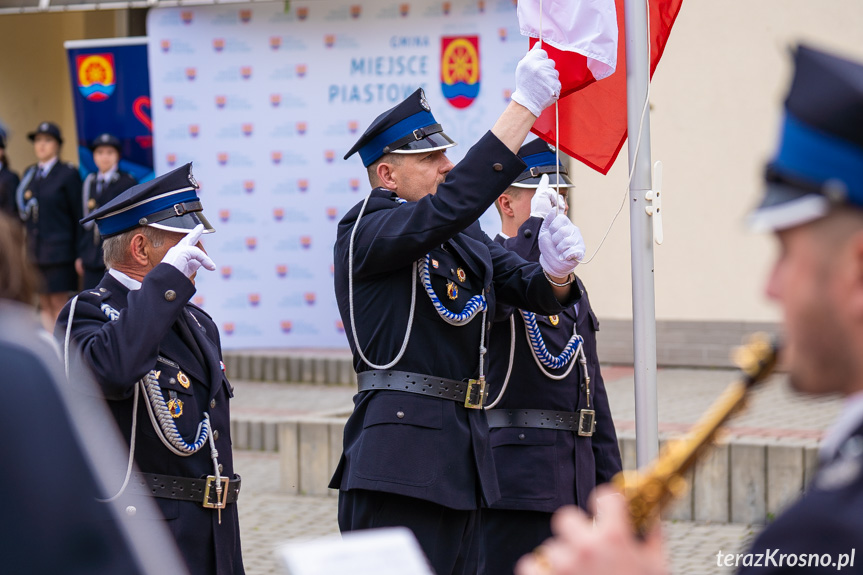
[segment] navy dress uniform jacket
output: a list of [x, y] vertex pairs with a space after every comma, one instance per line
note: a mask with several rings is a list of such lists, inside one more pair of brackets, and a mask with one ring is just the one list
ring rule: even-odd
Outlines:
[[[103, 186], [101, 193], [97, 192], [97, 173], [90, 173], [84, 181], [82, 189], [82, 217], [104, 205], [124, 191], [137, 183], [134, 177], [125, 172], [115, 171], [107, 186]], [[91, 229], [81, 229], [81, 240], [79, 244], [79, 255], [85, 267], [96, 269], [104, 268], [104, 264], [102, 248], [102, 240], [97, 230], [97, 226], [93, 224]], [[88, 203], [92, 198], [93, 204]]]
[[[430, 253], [432, 262], [429, 268], [433, 288], [447, 308], [459, 313], [470, 297], [484, 291], [488, 301], [488, 321], [493, 317], [496, 299], [542, 313], [556, 313], [562, 309], [539, 265], [527, 262], [493, 242], [480, 228], [477, 219], [524, 169], [524, 163], [492, 134], [488, 132], [450, 173], [434, 194], [412, 203], [399, 204], [391, 191], [380, 188], [373, 190], [356, 232], [353, 262], [353, 298], [356, 328], [362, 351], [371, 362], [381, 365], [393, 360], [402, 346], [411, 303], [412, 263]], [[467, 409], [454, 401], [395, 391], [367, 391], [354, 396], [355, 408], [345, 427], [343, 455], [329, 487], [344, 490], [361, 489], [393, 493], [426, 500], [454, 509], [471, 510], [479, 508], [479, 496], [489, 503], [499, 499], [484, 410]], [[481, 330], [491, 325], [481, 326], [481, 311], [467, 326], [455, 327], [445, 322], [433, 307], [421, 281], [417, 282], [413, 327], [404, 356], [392, 369], [458, 380], [478, 377]], [[339, 222], [335, 253], [335, 291], [343, 322], [350, 331], [348, 280], [349, 239], [360, 209], [358, 204]], [[360, 358], [348, 331], [356, 372], [371, 369]], [[456, 285], [456, 299], [447, 298], [447, 282]]]
[[[580, 437], [575, 431], [528, 428], [494, 428], [489, 430], [502, 498], [492, 508], [552, 512], [562, 506], [576, 504], [585, 509], [590, 494], [596, 485], [607, 482], [622, 469], [621, 457], [597, 354], [596, 335], [599, 325], [581, 280], [576, 278], [580, 296], [577, 314], [574, 306], [567, 307], [558, 317], [558, 325], [553, 325], [547, 316], [536, 316], [538, 326], [550, 353], [559, 355], [572, 335], [574, 323], [577, 333], [583, 338], [590, 382], [590, 409], [596, 410], [596, 428], [593, 437]], [[505, 394], [494, 409], [543, 409], [572, 412], [587, 408], [586, 389], [582, 367], [576, 363], [566, 378], [559, 381], [548, 380], [539, 370], [532, 355], [521, 313], [507, 306], [500, 306], [492, 331], [489, 348], [492, 360], [489, 372], [490, 402], [499, 395], [508, 367], [511, 341], [510, 316], [514, 314], [515, 346], [512, 370]], [[542, 218], [530, 217], [512, 238], [495, 237], [500, 244], [530, 261], [538, 261], [540, 255], [537, 241]], [[563, 374], [569, 366], [555, 370], [545, 369], [555, 375]]]
[[82, 217], [81, 190], [81, 180], [77, 170], [71, 165], [58, 160], [44, 177], [40, 179], [36, 177], [37, 165], [29, 167], [22, 179], [22, 184], [38, 202], [38, 217], [33, 213], [25, 220], [29, 250], [34, 262], [41, 266], [74, 262], [78, 255], [78, 244], [82, 230], [78, 222]]
[[[859, 574], [863, 573], [863, 559], [861, 545], [863, 530], [863, 422], [846, 442], [848, 454], [820, 467], [803, 496], [765, 528], [748, 551], [755, 555], [753, 561], [759, 561], [759, 565], [744, 566], [737, 571], [742, 575], [770, 575], [799, 573], [832, 574], [837, 572]], [[855, 553], [853, 566], [847, 560], [840, 572], [834, 564], [842, 554], [849, 555]], [[794, 566], [789, 566], [786, 558], [779, 565], [782, 554], [796, 555]], [[830, 562], [823, 566], [824, 554], [829, 554]], [[819, 555], [817, 566], [810, 555]]]
[[[234, 479], [231, 445], [229, 402], [232, 389], [222, 369], [220, 339], [216, 325], [202, 309], [187, 303], [195, 292], [195, 286], [176, 268], [164, 263], [158, 265], [144, 277], [142, 289], [130, 291], [108, 273], [96, 288], [80, 293], [72, 324], [71, 339], [103, 391], [122, 434], [129, 441], [132, 423], [133, 395], [137, 392], [136, 383], [151, 370], [159, 371], [159, 382], [166, 402], [173, 391], [183, 403], [183, 415], [173, 420], [184, 439], [192, 443], [205, 410], [209, 415], [222, 470], [221, 477]], [[219, 525], [216, 510], [203, 508], [202, 503], [155, 498], [191, 574], [243, 574], [236, 503], [222, 510]], [[135, 460], [141, 472], [197, 479], [214, 474], [209, 443], [192, 456], [182, 457], [171, 453], [157, 437], [141, 396], [138, 407]], [[71, 301], [60, 313], [54, 335], [63, 340], [70, 311]], [[105, 303], [121, 313], [117, 320], [111, 321], [100, 308]], [[179, 370], [187, 375], [192, 383], [185, 389], [178, 381]], [[124, 478], [117, 477], [117, 489]]]
[[17, 219], [18, 213], [15, 194], [19, 183], [19, 178], [17, 174], [9, 169], [4, 163], [0, 169], [0, 211]]

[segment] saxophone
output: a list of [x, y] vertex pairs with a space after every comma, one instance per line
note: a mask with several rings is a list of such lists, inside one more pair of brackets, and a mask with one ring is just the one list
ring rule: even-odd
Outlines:
[[636, 532], [643, 535], [659, 517], [661, 510], [687, 490], [687, 482], [683, 475], [716, 444], [718, 433], [722, 425], [746, 406], [748, 393], [770, 376], [776, 366], [780, 345], [762, 333], [751, 336], [745, 346], [736, 349], [732, 357], [741, 370], [741, 377], [729, 386], [683, 438], [669, 441], [655, 460], [644, 469], [619, 472], [611, 481], [624, 495]]

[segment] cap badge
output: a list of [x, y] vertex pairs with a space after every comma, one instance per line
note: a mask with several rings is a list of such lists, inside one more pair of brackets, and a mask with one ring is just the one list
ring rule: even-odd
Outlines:
[[424, 90], [420, 90], [420, 104], [424, 110], [429, 111], [430, 111], [430, 107], [426, 99], [425, 95]]
[[549, 143], [547, 143], [548, 147], [551, 152], [556, 152], [556, 147]]
[[191, 168], [190, 169], [188, 176], [189, 183], [195, 188], [198, 188], [199, 186], [198, 182], [197, 182], [192, 173]]
[[466, 278], [466, 274], [464, 270], [462, 268], [458, 268], [456, 272], [457, 278], [458, 278], [460, 282], [465, 282]]
[[447, 281], [447, 294], [450, 300], [456, 300], [458, 297], [458, 286], [451, 281]]

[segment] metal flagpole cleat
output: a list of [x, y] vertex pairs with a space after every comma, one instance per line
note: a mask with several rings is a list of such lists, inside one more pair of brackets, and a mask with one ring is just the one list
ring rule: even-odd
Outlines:
[[663, 242], [663, 235], [661, 211], [662, 164], [661, 161], [656, 161], [654, 164], [653, 189], [646, 192], [645, 199], [648, 205], [645, 208], [646, 213], [653, 218], [653, 233], [656, 244], [661, 245]]

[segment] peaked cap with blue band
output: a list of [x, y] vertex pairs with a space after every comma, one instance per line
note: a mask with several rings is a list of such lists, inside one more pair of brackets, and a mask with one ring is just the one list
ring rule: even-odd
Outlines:
[[[548, 174], [549, 180], [549, 186], [559, 188], [575, 187], [567, 174], [567, 170], [563, 164], [558, 162], [555, 147], [540, 139], [536, 139], [520, 147], [517, 155], [524, 161], [527, 167], [515, 180], [511, 186], [523, 188], [536, 188], [543, 174]], [[560, 182], [558, 185], [556, 173], [560, 173]]]
[[378, 116], [344, 157], [345, 161], [355, 153], [359, 153], [365, 167], [369, 166], [387, 153], [399, 153], [404, 154], [430, 152], [451, 147], [457, 144], [444, 133], [442, 128], [432, 114], [423, 90], [419, 88], [402, 102]]
[[191, 162], [181, 167], [149, 181], [133, 186], [80, 221], [82, 224], [92, 220], [96, 221], [100, 234], [104, 237], [110, 237], [141, 226], [149, 226], [174, 232], [185, 233], [193, 229], [199, 224], [203, 224], [205, 228], [204, 234], [216, 231], [202, 214], [203, 207], [197, 194], [198, 184], [192, 175]]
[[785, 104], [785, 114], [778, 150], [766, 169], [766, 192], [762, 202], [749, 218], [752, 227], [763, 230], [780, 230], [803, 224], [826, 215], [832, 205], [847, 205], [863, 209], [863, 65], [801, 45], [795, 53], [795, 73]]

